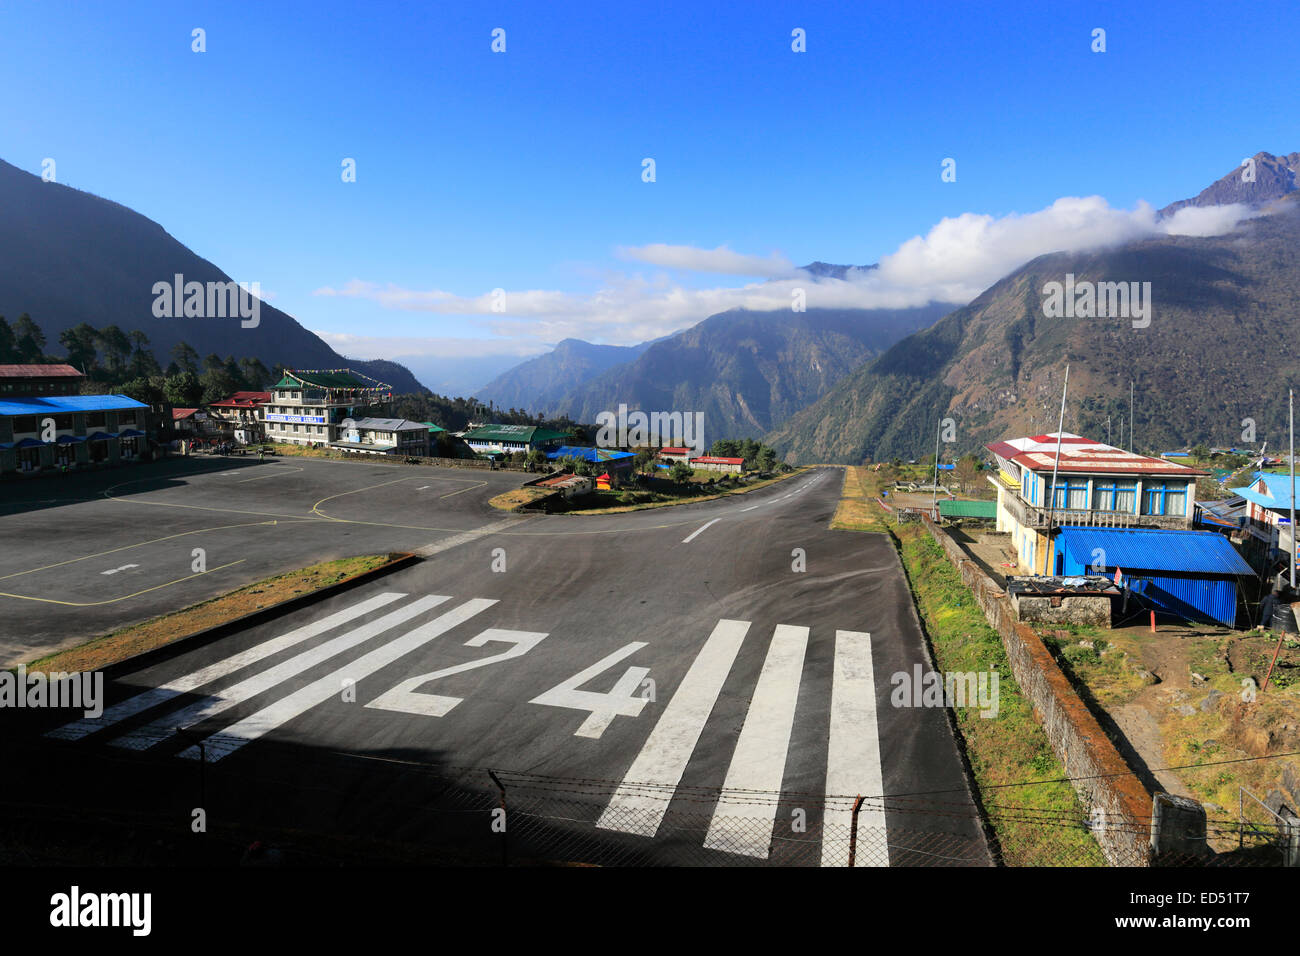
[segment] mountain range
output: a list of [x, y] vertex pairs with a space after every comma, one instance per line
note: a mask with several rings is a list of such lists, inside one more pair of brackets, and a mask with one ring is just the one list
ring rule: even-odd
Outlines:
[[[1257, 153], [1255, 182], [1242, 183], [1242, 169], [1234, 169], [1195, 198], [1166, 206], [1161, 215], [1171, 215], [1183, 207], [1246, 203], [1261, 211], [1229, 233], [1213, 237], [1161, 236], [1092, 251], [1041, 255], [996, 283], [973, 301], [899, 343], [839, 381], [827, 394], [777, 427], [766, 438], [791, 462], [855, 462], [920, 456], [932, 451], [941, 420], [952, 418], [957, 441], [946, 451], [973, 451], [995, 438], [1055, 431], [1066, 364], [1071, 368], [1065, 430], [1097, 438], [1118, 438], [1133, 389], [1135, 450], [1157, 451], [1200, 443], [1233, 447], [1268, 439], [1275, 448], [1285, 439], [1287, 388], [1300, 383], [1300, 192], [1295, 188], [1300, 156]], [[1069, 274], [1081, 282], [1150, 282], [1153, 307], [1149, 326], [1137, 329], [1129, 318], [1048, 318], [1044, 310], [1044, 286]]]
[[[510, 395], [512, 404], [591, 423], [601, 411], [616, 412], [620, 404], [649, 411], [703, 411], [706, 440], [751, 437], [764, 433], [827, 392], [841, 378], [906, 335], [930, 325], [951, 307], [936, 304], [899, 309], [810, 309], [805, 312], [732, 310], [714, 315], [662, 340], [626, 349], [572, 342], [553, 352], [511, 371], [477, 396], [504, 404], [503, 396]], [[546, 398], [545, 407], [529, 402], [530, 379]], [[578, 367], [573, 356], [581, 356], [586, 363]], [[610, 363], [602, 370], [596, 367], [599, 361]]]
[[153, 313], [155, 282], [171, 282], [178, 273], [187, 282], [229, 282], [230, 277], [168, 234], [161, 225], [120, 204], [38, 177], [0, 160], [0, 249], [0, 313], [11, 321], [27, 312], [46, 336], [48, 352], [59, 354], [58, 335], [81, 321], [99, 329], [113, 324], [126, 331], [143, 331], [161, 365], [167, 366], [172, 348], [184, 340], [202, 357], [211, 353], [258, 358], [269, 368], [277, 363], [296, 368], [337, 368], [346, 366], [392, 385], [396, 392], [427, 392], [406, 367], [396, 363], [345, 358], [290, 316], [263, 301], [256, 328], [243, 328], [239, 318], [158, 318]]
[[508, 370], [475, 392], [475, 397], [503, 408], [518, 408], [545, 413], [564, 405], [566, 396], [576, 385], [587, 382], [610, 368], [634, 361], [654, 343], [648, 342], [633, 346], [615, 346], [590, 343], [579, 339], [569, 338], [558, 343], [552, 351], [528, 360]]

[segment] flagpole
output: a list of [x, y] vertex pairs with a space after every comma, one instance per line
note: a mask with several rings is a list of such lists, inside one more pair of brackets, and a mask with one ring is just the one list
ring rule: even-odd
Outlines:
[[[936, 435], [934, 481], [932, 492], [932, 509], [937, 508], [938, 472], [939, 456], [939, 444], [942, 431], [942, 418], [937, 425]], [[937, 514], [934, 519], [937, 521]]]

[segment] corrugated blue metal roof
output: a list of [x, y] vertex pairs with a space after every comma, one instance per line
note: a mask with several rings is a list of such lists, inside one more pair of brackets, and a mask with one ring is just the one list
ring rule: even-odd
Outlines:
[[[1251, 486], [1241, 488], [1232, 488], [1231, 491], [1262, 507], [1279, 511], [1289, 510], [1291, 502], [1290, 474], [1270, 474], [1257, 472], [1253, 474]], [[1268, 491], [1264, 493], [1254, 490], [1254, 485], [1262, 479]], [[1300, 487], [1300, 475], [1297, 475], [1297, 486]]]
[[0, 415], [19, 416], [49, 414], [65, 414], [74, 412], [103, 411], [136, 408], [147, 408], [148, 406], [124, 395], [116, 394], [102, 395], [55, 396], [40, 398], [21, 398], [0, 400]]
[[593, 463], [619, 461], [635, 457], [633, 453], [592, 447], [576, 446], [563, 446], [547, 454], [548, 460], [557, 460], [567, 457], [571, 457]]
[[1254, 575], [1253, 571], [1227, 538], [1215, 532], [1186, 530], [1143, 530], [1067, 527], [1061, 530], [1059, 539], [1066, 553], [1084, 566], [1092, 564], [1094, 548], [1103, 550], [1105, 568], [1164, 571], [1226, 575]]

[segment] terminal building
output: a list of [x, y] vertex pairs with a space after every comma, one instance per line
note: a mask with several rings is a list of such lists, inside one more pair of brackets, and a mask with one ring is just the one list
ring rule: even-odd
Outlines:
[[304, 370], [285, 370], [282, 378], [273, 388], [263, 416], [266, 439], [270, 441], [306, 445], [332, 445], [343, 440], [339, 430], [345, 421], [385, 415], [392, 397], [391, 386], [347, 369], [318, 371]]
[[103, 467], [150, 458], [148, 406], [124, 395], [77, 395], [83, 375], [68, 365], [0, 365], [0, 476], [25, 475]]

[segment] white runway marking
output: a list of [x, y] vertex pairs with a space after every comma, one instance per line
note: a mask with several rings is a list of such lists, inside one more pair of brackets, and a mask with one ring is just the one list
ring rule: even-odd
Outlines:
[[148, 724], [111, 741], [111, 745], [127, 749], [144, 750], [171, 736], [176, 729], [190, 727], [271, 689], [287, 680], [408, 620], [451, 599], [447, 596], [432, 595], [424, 597], [368, 623], [340, 635], [256, 674], [239, 683], [201, 699], [178, 711], [165, 714]]
[[203, 668], [132, 697], [106, 709], [99, 719], [84, 718], [48, 732], [45, 736], [59, 739], [76, 740], [186, 693], [357, 618], [406, 596], [402, 593], [385, 592], [278, 637], [269, 640]]
[[[379, 647], [280, 700], [210, 736], [205, 740], [206, 758], [212, 761], [219, 760], [321, 703], [341, 693], [345, 680], [358, 682], [420, 647], [497, 603], [496, 599], [473, 599]], [[193, 746], [178, 755], [190, 759], [199, 759], [199, 747]]]
[[286, 470], [280, 470], [274, 473], [265, 475], [242, 479], [239, 483], [269, 479], [298, 473], [304, 470], [299, 467]]
[[754, 796], [737, 791], [781, 792], [810, 628], [779, 624], [776, 629], [747, 713], [704, 844], [708, 848], [767, 859], [778, 806], [776, 801], [756, 802]]
[[529, 519], [525, 518], [508, 518], [480, 528], [467, 531], [444, 538], [417, 549], [415, 553], [423, 557], [429, 557], [477, 539], [506, 529]]
[[608, 692], [584, 691], [581, 687], [647, 645], [647, 642], [631, 642], [553, 688], [532, 699], [530, 703], [588, 711], [589, 715], [575, 731], [573, 735], [590, 738], [600, 738], [616, 716], [638, 716], [648, 702], [648, 698], [635, 694], [650, 669], [642, 666], [630, 666]]
[[754, 505], [749, 507], [741, 509], [741, 513], [755, 510], [760, 505]]
[[117, 568], [107, 570], [100, 572], [103, 575], [111, 575], [126, 570], [140, 567], [140, 565], [132, 563], [121, 566]]
[[721, 519], [716, 517], [696, 530], [684, 539], [682, 543], [690, 543], [691, 541], [705, 530]]
[[687, 766], [750, 626], [750, 622], [724, 619], [719, 621], [682, 681], [597, 823], [600, 828], [648, 836], [656, 835], [672, 795]]
[[[825, 790], [827, 796], [848, 797], [859, 795], [875, 799], [871, 803], [879, 804], [884, 792], [870, 633], [837, 630], [833, 676]], [[865, 804], [859, 814], [855, 866], [888, 866], [885, 814], [882, 809]], [[828, 805], [824, 812], [825, 835], [822, 842], [822, 866], [844, 866], [847, 862], [847, 838], [852, 822], [851, 806], [840, 800], [835, 807]]]
[[424, 485], [426, 486], [421, 486], [415, 489], [415, 490], [419, 491], [420, 490], [425, 490], [432, 486], [428, 485]]

